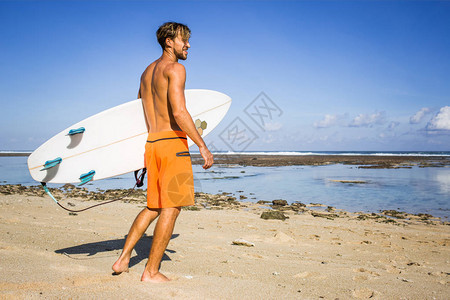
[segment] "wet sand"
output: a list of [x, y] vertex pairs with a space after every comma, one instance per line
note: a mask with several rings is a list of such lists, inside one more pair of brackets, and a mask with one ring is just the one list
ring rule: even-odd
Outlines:
[[[76, 214], [70, 214], [60, 208], [38, 188], [13, 186], [0, 186], [0, 299], [32, 298], [86, 298], [171, 299], [429, 299], [448, 299], [450, 294], [449, 283], [450, 225], [428, 216], [417, 216], [394, 212], [375, 214], [350, 213], [332, 208], [305, 206], [301, 203], [286, 205], [282, 202], [257, 204], [239, 201], [227, 194], [217, 195], [196, 193], [196, 206], [184, 209], [180, 215], [171, 241], [162, 262], [161, 271], [174, 280], [167, 284], [140, 283], [139, 279], [147, 259], [154, 223], [148, 229], [147, 234], [138, 244], [132, 258], [129, 273], [113, 276], [110, 268], [119, 254], [130, 225], [136, 215], [145, 205], [145, 192], [138, 191], [121, 201]], [[90, 199], [118, 196], [125, 192], [119, 190], [96, 194], [67, 187], [66, 193], [54, 191], [55, 195], [63, 198], [62, 203], [72, 209], [82, 208], [99, 202]], [[270, 218], [267, 212], [277, 212], [273, 217], [288, 217], [284, 221], [277, 219], [262, 219], [261, 215]], [[248, 241], [248, 246], [232, 244], [238, 238]]]

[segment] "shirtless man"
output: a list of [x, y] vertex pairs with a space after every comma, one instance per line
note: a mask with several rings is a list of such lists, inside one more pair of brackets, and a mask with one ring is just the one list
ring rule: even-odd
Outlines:
[[185, 25], [173, 22], [169, 22], [162, 25], [157, 32], [157, 38], [163, 50], [161, 57], [149, 65], [141, 76], [140, 88], [138, 97], [142, 98], [149, 134], [145, 154], [146, 166], [148, 171], [147, 198], [147, 207], [139, 213], [131, 227], [121, 255], [111, 268], [117, 274], [128, 271], [128, 266], [133, 248], [152, 222], [159, 216], [153, 235], [153, 240], [147, 264], [141, 278], [142, 281], [159, 282], [165, 282], [171, 280], [159, 272], [160, 263], [172, 235], [176, 219], [180, 212], [182, 206], [194, 204], [193, 178], [191, 161], [187, 145], [186, 134], [199, 147], [200, 153], [204, 160], [203, 169], [209, 169], [213, 163], [213, 157], [196, 128], [186, 108], [184, 94], [186, 75], [185, 68], [178, 60], [186, 60], [189, 46], [190, 29]]

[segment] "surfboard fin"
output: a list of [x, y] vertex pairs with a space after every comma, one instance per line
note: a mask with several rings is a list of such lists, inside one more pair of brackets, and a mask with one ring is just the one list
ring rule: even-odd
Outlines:
[[71, 136], [77, 134], [83, 133], [85, 130], [85, 128], [83, 127], [81, 127], [77, 129], [71, 129], [67, 135]]
[[51, 160], [46, 161], [44, 165], [44, 167], [41, 171], [49, 169], [61, 163], [62, 162], [62, 158], [58, 157], [58, 158]]
[[93, 180], [93, 176], [95, 175], [95, 171], [93, 170], [92, 170], [87, 173], [82, 174], [79, 178], [82, 181], [77, 185], [79, 186], [83, 185], [87, 183], [92, 180]]

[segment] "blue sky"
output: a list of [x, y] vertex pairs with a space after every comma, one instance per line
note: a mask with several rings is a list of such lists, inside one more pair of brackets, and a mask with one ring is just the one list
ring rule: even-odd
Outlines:
[[[181, 1], [0, 1], [0, 99], [2, 108], [0, 114], [0, 150], [32, 150], [60, 131], [85, 118], [103, 110], [136, 98], [140, 75], [147, 65], [160, 56], [161, 51], [155, 37], [157, 27], [168, 20], [185, 23], [192, 29], [191, 48], [187, 62], [183, 62], [187, 70], [187, 88], [203, 88], [224, 92], [233, 98], [232, 107], [223, 122], [205, 139], [218, 150], [230, 150], [222, 135], [237, 121], [256, 136], [244, 150], [348, 150], [399, 151], [403, 150], [450, 151], [450, 2], [424, 1]], [[259, 103], [262, 91], [278, 109], [260, 128], [245, 108]]]

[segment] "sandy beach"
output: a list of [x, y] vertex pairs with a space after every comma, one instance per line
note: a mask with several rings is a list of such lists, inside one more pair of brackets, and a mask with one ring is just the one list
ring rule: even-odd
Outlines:
[[[161, 271], [174, 280], [166, 284], [142, 284], [139, 280], [147, 259], [154, 224], [150, 225], [146, 235], [137, 245], [130, 266], [130, 272], [113, 277], [111, 267], [119, 254], [129, 227], [135, 216], [145, 205], [145, 193], [139, 190], [124, 200], [76, 214], [62, 210], [38, 188], [2, 185], [0, 191], [1, 252], [0, 275], [0, 299], [33, 298], [104, 298], [108, 297], [132, 299], [429, 299], [448, 299], [450, 295], [449, 283], [450, 235], [450, 224], [425, 215], [418, 216], [392, 212], [373, 214], [351, 213], [331, 208], [304, 206], [300, 202], [289, 205], [282, 203], [257, 203], [240, 202], [228, 195], [196, 194], [196, 206], [183, 210], [179, 217], [173, 236], [162, 262]], [[74, 210], [98, 203], [92, 200], [101, 194], [68, 188], [65, 194], [55, 191], [56, 195], [62, 197], [61, 203]], [[283, 220], [261, 218], [264, 212], [276, 212], [287, 219]], [[243, 239], [248, 245], [233, 245], [237, 239]], [[111, 198], [118, 191], [105, 195]]]

